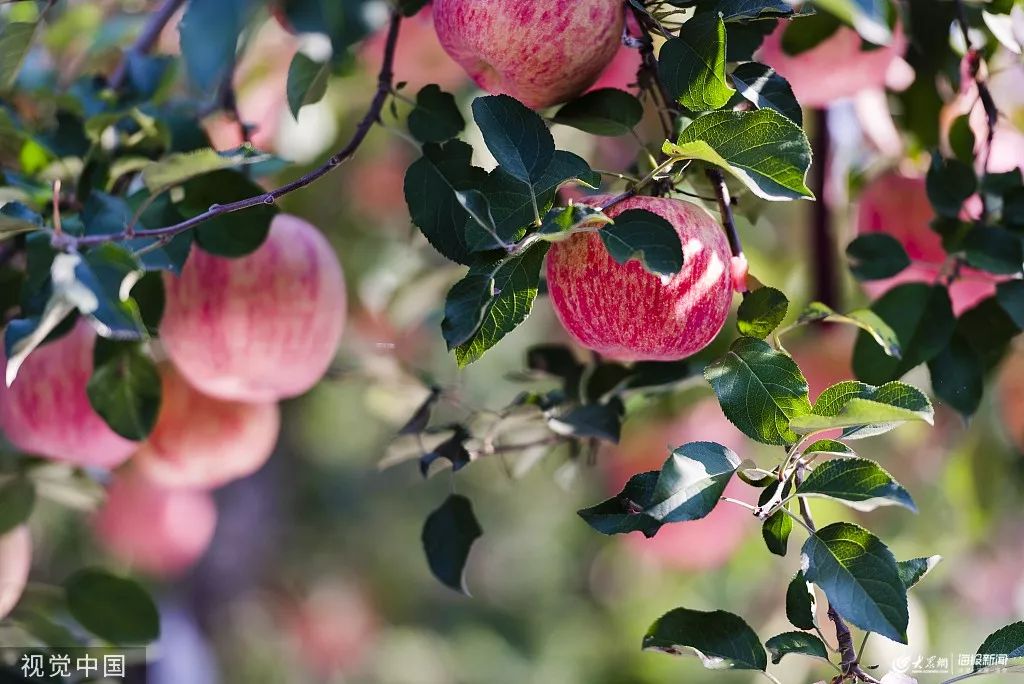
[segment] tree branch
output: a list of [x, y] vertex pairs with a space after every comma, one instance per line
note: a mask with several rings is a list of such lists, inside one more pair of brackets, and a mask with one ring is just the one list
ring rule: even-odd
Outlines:
[[735, 223], [732, 207], [732, 203], [724, 175], [721, 170], [716, 167], [707, 167], [706, 174], [714, 188], [716, 200], [718, 204], [722, 223], [726, 231], [732, 255], [736, 257], [741, 257], [743, 252], [741, 243]]
[[811, 206], [811, 234], [809, 259], [813, 270], [812, 277], [812, 285], [815, 299], [834, 309], [840, 309], [838, 276], [841, 270], [838, 264], [833, 234], [830, 208], [826, 200], [827, 170], [831, 144], [828, 121], [828, 112], [822, 109], [812, 110], [814, 130], [812, 145], [813, 152], [812, 189], [817, 199]]
[[[297, 179], [279, 187], [261, 194], [226, 204], [213, 205], [206, 211], [176, 224], [159, 228], [134, 230], [133, 238], [147, 237], [168, 239], [221, 215], [261, 205], [273, 205], [281, 197], [313, 183], [353, 156], [379, 118], [388, 96], [392, 89], [394, 58], [402, 15], [396, 11], [392, 15], [376, 92], [366, 113], [360, 121], [348, 143], [320, 166]], [[68, 249], [120, 241], [127, 237], [123, 231], [116, 233], [74, 237], [65, 235], [64, 239], [54, 239], [54, 247]]]
[[185, 0], [164, 0], [163, 4], [152, 14], [134, 43], [126, 51], [120, 63], [108, 81], [108, 85], [115, 90], [120, 90], [124, 85], [127, 74], [127, 67], [131, 57], [138, 57], [149, 53], [157, 41], [163, 29], [180, 7], [184, 4]]

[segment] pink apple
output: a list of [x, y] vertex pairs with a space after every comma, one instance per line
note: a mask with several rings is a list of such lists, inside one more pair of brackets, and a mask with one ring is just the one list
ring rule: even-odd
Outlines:
[[865, 90], [885, 88], [887, 72], [903, 51], [906, 42], [901, 33], [897, 31], [891, 44], [870, 50], [863, 50], [861, 36], [853, 28], [842, 27], [818, 45], [806, 51], [793, 56], [786, 54], [782, 47], [782, 37], [789, 24], [783, 20], [774, 32], [767, 37], [755, 56], [760, 61], [772, 67], [789, 82], [799, 102], [806, 107], [827, 107], [836, 101], [852, 97]]
[[20, 525], [0, 536], [0, 620], [4, 619], [18, 603], [26, 586], [30, 570], [32, 555], [32, 541], [27, 525]]
[[[630, 477], [640, 472], [659, 469], [674, 447], [693, 441], [716, 441], [745, 457], [752, 444], [724, 415], [715, 399], [703, 399], [690, 407], [675, 421], [659, 424], [627, 422], [621, 443], [608, 455], [609, 487], [613, 493], [618, 493]], [[654, 537], [648, 539], [637, 533], [622, 537], [631, 551], [656, 564], [683, 570], [706, 570], [720, 567], [728, 561], [749, 534], [760, 528], [748, 509], [721, 501], [708, 516], [700, 520], [664, 525]], [[726, 496], [756, 504], [757, 492], [735, 477], [726, 488]]]
[[297, 217], [281, 213], [274, 218], [266, 242], [253, 253], [238, 259], [221, 258], [194, 247], [179, 277], [166, 276], [167, 302], [160, 332], [166, 352], [188, 382], [203, 393], [219, 398], [260, 403], [303, 394], [326, 373], [341, 337], [346, 310], [346, 292], [341, 267], [329, 242], [314, 226]]
[[134, 458], [133, 463], [155, 482], [170, 487], [212, 489], [249, 475], [261, 468], [273, 452], [280, 426], [279, 410], [276, 403], [246, 403], [216, 399], [202, 394], [189, 385], [173, 367], [167, 365], [162, 368], [162, 401], [156, 427]]
[[467, 72], [477, 84], [489, 92], [509, 94], [532, 108], [543, 108], [569, 99], [591, 86], [614, 57], [620, 45], [624, 18], [623, 3], [617, 0], [434, 0], [433, 9], [435, 27], [443, 47]]
[[1010, 354], [1004, 362], [998, 377], [998, 400], [999, 412], [1005, 433], [1012, 445], [1019, 451], [1024, 453], [1024, 356], [1019, 352]]
[[205, 491], [165, 488], [150, 481], [137, 471], [130, 470], [118, 474], [109, 488], [106, 501], [93, 519], [94, 533], [101, 545], [117, 560], [146, 573], [160, 577], [174, 577], [186, 571], [204, 554], [212, 539], [216, 525], [217, 511], [211, 495]]
[[642, 62], [638, 49], [622, 45], [598, 79], [588, 90], [595, 90], [603, 88], [613, 88], [636, 93], [637, 75]]
[[[674, 226], [683, 244], [684, 265], [680, 272], [668, 279], [649, 273], [637, 259], [621, 265], [609, 255], [600, 237], [593, 232], [577, 234], [552, 246], [547, 257], [547, 278], [551, 303], [566, 330], [581, 345], [612, 358], [622, 360], [671, 360], [686, 357], [707, 346], [721, 330], [730, 308], [733, 294], [730, 248], [722, 228], [706, 211], [694, 204], [667, 198], [634, 197], [614, 205], [607, 213], [612, 218], [630, 209], [643, 209], [656, 213]], [[607, 198], [595, 197], [589, 199], [595, 206]]]
[[[136, 443], [125, 439], [113, 432], [91, 406], [85, 389], [92, 374], [95, 333], [86, 321], [79, 321], [71, 331], [56, 341], [39, 347], [28, 356], [12, 386], [6, 389], [0, 380], [0, 430], [15, 447], [28, 453], [81, 466], [112, 468], [126, 460], [137, 447]], [[6, 361], [0, 348], [0, 359], [6, 367]]]
[[[857, 226], [858, 234], [886, 233], [901, 241], [913, 265], [891, 278], [863, 283], [864, 290], [876, 298], [899, 284], [914, 282], [936, 283], [940, 280], [946, 258], [940, 237], [929, 225], [935, 216], [927, 195], [924, 178], [887, 173], [871, 181], [864, 189], [859, 199]], [[997, 279], [985, 272], [963, 267], [961, 275], [949, 289], [955, 314], [959, 315], [995, 293]]]
[[343, 674], [355, 671], [362, 664], [376, 640], [379, 629], [377, 612], [365, 591], [358, 586], [335, 580], [319, 584], [297, 603], [285, 607], [284, 626], [298, 660], [316, 673], [320, 681], [332, 680]]
[[[456, 91], [470, 84], [465, 72], [448, 54], [442, 46], [436, 33], [431, 9], [429, 5], [413, 17], [403, 20], [395, 56], [394, 69], [395, 83], [404, 82], [408, 84], [404, 91], [413, 96], [425, 85], [436, 84], [446, 91]], [[359, 57], [366, 71], [375, 75], [380, 68], [386, 41], [386, 28], [367, 39], [359, 50]]]

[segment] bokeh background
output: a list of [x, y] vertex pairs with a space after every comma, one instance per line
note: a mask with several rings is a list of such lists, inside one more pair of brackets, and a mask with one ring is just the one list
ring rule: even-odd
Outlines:
[[[472, 599], [445, 589], [429, 574], [419, 540], [423, 520], [453, 486], [446, 471], [423, 480], [413, 459], [416, 447], [392, 437], [427, 394], [428, 382], [444, 388], [439, 421], [480, 408], [499, 409], [528, 386], [516, 375], [531, 344], [566, 340], [546, 299], [540, 298], [529, 321], [468, 370], [458, 371], [440, 336], [440, 302], [462, 272], [435, 254], [410, 224], [402, 193], [403, 171], [419, 154], [399, 120], [387, 115], [352, 161], [316, 184], [285, 199], [283, 207], [322, 228], [344, 262], [350, 309], [342, 344], [330, 376], [309, 394], [284, 405], [284, 431], [272, 460], [258, 474], [217, 492], [218, 523], [213, 543], [198, 565], [177, 578], [142, 577], [154, 588], [163, 614], [163, 632], [149, 674], [155, 684], [279, 682], [414, 684], [650, 684], [675, 681], [750, 681], [752, 674], [703, 671], [698, 661], [639, 651], [640, 639], [651, 621], [675, 606], [738, 612], [765, 638], [787, 629], [783, 593], [798, 565], [799, 528], [784, 559], [766, 553], [756, 521], [740, 509], [718, 511], [705, 521], [666, 529], [654, 539], [598, 536], [574, 512], [615, 492], [628, 476], [662, 462], [668, 446], [698, 439], [717, 440], [764, 465], [773, 465], [780, 453], [745, 440], [722, 416], [708, 387], [694, 380], [655, 396], [632, 398], [622, 444], [602, 447], [594, 459], [573, 459], [566, 449], [478, 460], [459, 475], [457, 488], [471, 497], [486, 535], [474, 547], [467, 570]], [[888, 669], [895, 660], [973, 653], [986, 634], [1024, 616], [1024, 353], [1015, 354], [988, 388], [983, 408], [968, 426], [956, 413], [939, 405], [935, 428], [915, 425], [860, 443], [864, 455], [878, 460], [915, 496], [920, 514], [887, 508], [852, 517], [876, 532], [900, 558], [940, 554], [946, 559], [911, 595], [911, 643], [905, 647], [872, 636], [865, 660]], [[357, 50], [345, 74], [331, 80], [325, 99], [292, 118], [284, 98], [287, 67], [294, 51], [323, 48], [286, 32], [268, 15], [252, 33], [236, 79], [241, 114], [256, 125], [255, 144], [295, 163], [280, 175], [283, 181], [316, 165], [347, 138], [372, 94], [383, 41], [375, 35]], [[888, 126], [900, 118], [883, 95], [836, 102], [828, 113], [832, 151], [827, 197], [837, 246], [851, 240], [858, 188], [884, 168], [922, 169], [928, 157]], [[814, 298], [809, 202], [771, 205], [740, 195], [740, 231], [755, 277], [788, 293], [796, 308]], [[41, 586], [89, 563], [115, 564], [92, 539], [88, 514], [45, 497], [32, 521], [36, 547], [32, 578]], [[138, 26], [130, 16], [109, 12], [106, 2], [80, 2], [31, 58], [65, 64], [103, 59]], [[456, 93], [467, 111], [475, 89], [439, 46], [427, 10], [403, 25], [395, 72], [410, 96], [429, 82]], [[845, 330], [817, 328], [794, 333], [788, 345], [810, 380], [813, 393], [850, 374], [851, 335]], [[633, 139], [597, 139], [556, 126], [559, 147], [580, 152], [597, 168], [624, 169], [638, 154]], [[775, 669], [784, 683], [825, 679], [831, 670], [794, 657]], [[630, 88], [637, 56], [626, 48], [600, 84]], [[218, 147], [238, 145], [237, 126], [212, 116], [207, 130]], [[836, 259], [846, 309], [868, 302]], [[852, 513], [823, 501], [815, 504], [819, 525]], [[157, 48], [168, 54], [178, 50], [173, 21]], [[909, 381], [927, 387], [927, 373], [914, 373]], [[478, 164], [489, 164], [477, 139]], [[1021, 92], [1008, 85], [996, 99]]]

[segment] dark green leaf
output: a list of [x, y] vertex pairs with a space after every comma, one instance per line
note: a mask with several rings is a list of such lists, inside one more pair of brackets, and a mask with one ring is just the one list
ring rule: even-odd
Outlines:
[[878, 347], [867, 333], [860, 334], [855, 345], [853, 359], [853, 370], [858, 377], [873, 384], [880, 384], [898, 378], [911, 369], [934, 358], [947, 346], [956, 325], [949, 296], [945, 287], [910, 282], [888, 291], [871, 306], [871, 310], [891, 327], [900, 343], [902, 358], [891, 357]]
[[679, 272], [683, 265], [682, 245], [677, 231], [667, 220], [652, 212], [641, 209], [632, 209], [623, 212], [616, 217], [613, 224], [604, 227], [598, 233], [610, 255], [620, 264], [624, 264], [634, 258], [639, 258], [648, 271], [663, 276], [670, 276]]
[[151, 433], [156, 422], [161, 400], [161, 382], [156, 366], [138, 344], [112, 342], [99, 338], [94, 349], [94, 370], [86, 388], [91, 406], [104, 420], [113, 431], [127, 439], [137, 441], [143, 440]]
[[976, 412], [980, 404], [984, 389], [984, 368], [980, 360], [963, 335], [955, 333], [950, 340], [949, 345], [928, 363], [934, 393], [939, 399], [948, 404], [965, 417], [969, 417]]
[[815, 454], [830, 455], [834, 456], [849, 457], [856, 455], [853, 449], [839, 441], [829, 439], [817, 440], [803, 450], [804, 455]]
[[788, 548], [788, 540], [794, 525], [792, 518], [784, 510], [778, 510], [765, 521], [762, 527], [762, 536], [768, 550], [775, 555], [785, 556]]
[[774, 201], [813, 198], [813, 194], [806, 185], [805, 179], [811, 160], [810, 145], [802, 129], [786, 117], [771, 109], [760, 109], [755, 111], [724, 111], [708, 113], [697, 118], [680, 134], [677, 143], [666, 142], [663, 151], [670, 156], [682, 159], [696, 159], [720, 166], [744, 182], [752, 192], [763, 199]]
[[660, 617], [648, 630], [643, 640], [643, 649], [656, 650], [675, 655], [691, 653], [699, 658], [707, 669], [732, 669], [765, 670], [767, 666], [767, 655], [756, 634], [742, 618], [724, 611], [706, 612], [677, 608]]
[[0, 535], [3, 535], [27, 521], [33, 510], [36, 498], [36, 489], [34, 483], [26, 477], [18, 476], [5, 481], [0, 487]]
[[987, 372], [999, 364], [1011, 343], [1021, 330], [994, 295], [987, 298], [977, 305], [961, 314], [956, 323], [955, 334], [967, 341]]
[[599, 439], [613, 443], [618, 443], [620, 437], [624, 408], [620, 400], [616, 399], [606, 404], [589, 404], [576, 407], [566, 413], [549, 418], [548, 425], [555, 433], [582, 438], [590, 438]]
[[887, 432], [902, 423], [921, 421], [932, 424], [934, 416], [934, 410], [927, 396], [915, 387], [895, 381], [876, 387], [855, 381], [843, 381], [828, 388], [819, 395], [811, 413], [794, 418], [790, 425], [793, 430], [802, 434], [843, 427], [843, 439], [859, 439]]
[[470, 500], [463, 496], [451, 494], [442, 505], [427, 517], [422, 533], [422, 542], [430, 568], [435, 577], [447, 586], [461, 593], [468, 594], [464, 577], [465, 567], [472, 545], [482, 534], [482, 530], [473, 512]]
[[426, 477], [432, 463], [440, 459], [448, 460], [454, 473], [470, 463], [471, 457], [464, 443], [472, 436], [463, 426], [457, 425], [453, 436], [443, 442], [429, 452], [425, 453], [420, 457], [419, 465], [422, 476]]
[[13, 84], [30, 49], [37, 24], [30, 22], [23, 22], [5, 21], [0, 28], [0, 90], [6, 90]]
[[949, 134], [949, 143], [952, 150], [957, 159], [964, 164], [973, 166], [974, 160], [975, 136], [970, 126], [969, 115], [961, 115], [955, 119], [950, 127]]
[[539, 181], [553, 160], [555, 149], [553, 138], [540, 116], [510, 96], [504, 95], [492, 95], [477, 98], [472, 105], [474, 118], [482, 133], [487, 147], [503, 169], [520, 181], [531, 185]]
[[943, 559], [938, 554], [933, 556], [916, 558], [904, 561], [899, 561], [897, 564], [900, 578], [906, 588], [909, 589], [914, 586], [924, 578]]
[[643, 118], [643, 108], [638, 99], [628, 92], [612, 88], [602, 88], [585, 94], [561, 107], [552, 119], [556, 123], [569, 126], [595, 135], [606, 136], [618, 136], [627, 135]]
[[1024, 329], [1024, 281], [1018, 280], [1009, 280], [1011, 281], [1002, 282], [997, 285], [997, 300], [999, 304], [1006, 313], [1019, 328]]
[[764, 644], [771, 656], [772, 664], [778, 664], [786, 654], [794, 653], [828, 660], [828, 649], [818, 636], [804, 632], [786, 632], [771, 638]]
[[871, 460], [859, 458], [845, 458], [825, 462], [815, 467], [795, 491], [801, 496], [820, 496], [841, 501], [858, 511], [869, 511], [884, 505], [900, 505], [916, 512], [916, 507], [909, 493], [887, 472], [878, 464]]
[[827, 12], [817, 12], [790, 22], [785, 26], [782, 37], [781, 46], [784, 53], [791, 56], [795, 56], [812, 49], [821, 44], [835, 34], [842, 24], [835, 16]]
[[786, 595], [786, 609], [787, 619], [797, 628], [807, 630], [813, 629], [815, 625], [815, 597], [812, 589], [800, 570], [788, 585]]
[[[793, 5], [784, 0], [670, 0], [670, 4], [680, 7], [690, 7], [696, 5], [698, 12], [709, 12], [716, 15], [720, 13], [726, 22], [735, 22], [735, 26], [729, 26], [731, 38], [733, 29], [746, 26], [752, 20], [785, 17], [793, 15], [794, 11]], [[771, 23], [758, 21], [753, 24]]]
[[456, 137], [464, 128], [466, 123], [453, 96], [449, 93], [445, 92], [436, 84], [430, 84], [420, 90], [416, 99], [416, 106], [409, 115], [407, 123], [410, 132], [418, 141], [440, 143]]
[[844, 23], [854, 28], [865, 40], [877, 45], [888, 45], [892, 39], [892, 34], [888, 20], [888, 11], [889, 3], [884, 0], [816, 0], [816, 7], [835, 16]]
[[850, 264], [850, 271], [859, 281], [868, 281], [888, 278], [896, 275], [910, 266], [910, 260], [902, 244], [893, 236], [883, 233], [873, 233], [857, 237], [847, 246], [846, 254]]
[[77, 571], [64, 584], [69, 612], [86, 629], [103, 639], [115, 644], [145, 644], [156, 640], [161, 632], [157, 608], [149, 595], [137, 582], [113, 575], [103, 570], [90, 568]]
[[816, 584], [823, 590], [831, 606], [842, 616], [861, 629], [878, 633], [900, 643], [907, 643], [908, 610], [905, 586], [901, 580], [895, 559], [887, 547], [876, 537], [866, 530], [851, 523], [839, 522], [820, 529], [805, 542], [802, 552], [803, 571], [807, 580]]
[[237, 148], [219, 151], [206, 147], [186, 152], [173, 153], [146, 165], [142, 170], [142, 177], [148, 189], [154, 193], [181, 184], [190, 179], [220, 170], [261, 163], [270, 159], [270, 155], [260, 152], [248, 143]]
[[764, 339], [782, 323], [788, 311], [789, 301], [781, 291], [770, 287], [762, 287], [745, 294], [737, 312], [737, 325], [739, 332], [743, 335], [760, 339]]
[[43, 217], [20, 202], [15, 201], [0, 205], [0, 241], [22, 233], [37, 230], [43, 227]]
[[677, 37], [670, 39], [662, 46], [658, 58], [658, 73], [671, 96], [688, 109], [697, 112], [717, 110], [725, 105], [735, 92], [726, 79], [725, 69], [727, 36], [724, 22], [719, 16], [710, 14], [699, 14], [682, 24]]
[[303, 106], [319, 102], [325, 94], [330, 74], [330, 62], [317, 62], [301, 51], [294, 54], [287, 75], [286, 92], [289, 109], [293, 117], [298, 119], [299, 112]]
[[968, 264], [974, 267], [994, 274], [1011, 275], [1019, 273], [1024, 269], [1024, 243], [1019, 236], [1005, 229], [980, 225], [970, 230], [964, 238], [961, 246]]
[[759, 109], [765, 108], [775, 110], [799, 126], [803, 125], [802, 109], [793, 92], [790, 84], [771, 67], [755, 62], [747, 62], [736, 67], [731, 75], [733, 83], [740, 94]]
[[212, 93], [216, 91], [226, 73], [234, 67], [237, 41], [246, 22], [250, 9], [248, 0], [190, 0], [180, 23], [180, 39], [182, 55], [192, 84], [199, 92]]
[[974, 672], [995, 667], [1006, 671], [1017, 672], [1024, 670], [1024, 621], [1005, 626], [988, 636], [979, 648], [974, 663]]
[[[195, 238], [200, 247], [213, 254], [230, 258], [243, 256], [256, 250], [265, 241], [272, 220], [279, 211], [275, 205], [262, 204], [242, 211], [223, 214], [205, 222], [196, 229]], [[227, 203], [263, 194], [264, 189], [240, 172], [232, 170], [221, 170], [188, 181], [184, 186], [185, 197], [179, 208], [189, 217], [206, 211], [213, 205]]]
[[735, 341], [727, 354], [706, 367], [704, 373], [706, 379], [712, 386], [727, 417], [747, 435], [766, 444], [785, 445], [795, 443], [799, 437], [789, 428], [791, 418], [811, 412], [807, 383], [795, 362], [789, 355], [775, 350], [763, 341], [744, 337]]
[[939, 216], [955, 219], [959, 214], [963, 204], [977, 190], [978, 181], [973, 169], [961, 161], [942, 158], [937, 152], [932, 155], [932, 162], [926, 177], [926, 188], [929, 199]]

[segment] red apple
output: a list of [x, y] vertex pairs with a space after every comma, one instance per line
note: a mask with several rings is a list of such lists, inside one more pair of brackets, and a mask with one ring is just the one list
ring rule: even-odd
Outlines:
[[150, 481], [137, 471], [118, 473], [109, 489], [106, 502], [93, 518], [94, 533], [101, 545], [117, 560], [146, 573], [159, 577], [174, 577], [189, 569], [204, 553], [212, 540], [217, 521], [217, 511], [211, 495], [205, 491], [164, 488]]
[[179, 276], [166, 277], [167, 301], [160, 332], [167, 353], [186, 380], [203, 393], [219, 398], [253, 402], [268, 402], [305, 393], [324, 375], [334, 356], [342, 332], [346, 308], [346, 293], [341, 267], [329, 242], [314, 226], [297, 217], [281, 213], [274, 218], [266, 242], [252, 254], [234, 260], [215, 256], [195, 247]]
[[31, 564], [32, 552], [32, 544], [29, 528], [25, 525], [21, 525], [0, 536], [0, 620], [4, 619], [18, 603], [27, 583]]
[[[913, 264], [892, 278], [865, 282], [862, 287], [873, 297], [880, 296], [897, 285], [912, 282], [934, 283], [940, 280], [947, 257], [940, 237], [929, 225], [935, 215], [927, 196], [925, 180], [919, 177], [909, 177], [894, 173], [886, 173], [873, 180], [864, 189], [859, 199], [857, 226], [858, 234], [885, 233], [894, 237], [902, 243]], [[959, 278], [949, 288], [954, 311], [958, 315], [995, 293], [997, 279], [985, 272], [963, 267]]]
[[[0, 381], [0, 430], [15, 447], [29, 453], [82, 466], [113, 468], [127, 459], [138, 445], [115, 434], [92, 408], [86, 392], [86, 386], [92, 374], [95, 334], [86, 321], [79, 321], [71, 331], [59, 339], [36, 349], [28, 357], [11, 387], [6, 389]], [[0, 348], [0, 359], [6, 368], [6, 361]]]
[[132, 461], [153, 481], [169, 487], [212, 489], [249, 475], [261, 468], [273, 452], [280, 426], [279, 410], [276, 403], [246, 403], [216, 399], [202, 394], [190, 386], [171, 365], [162, 367], [162, 401], [156, 427]]
[[[627, 422], [621, 442], [608, 458], [609, 486], [613, 493], [618, 493], [630, 477], [640, 472], [660, 469], [673, 448], [694, 441], [714, 441], [734, 450], [743, 457], [751, 447], [751, 442], [726, 418], [715, 399], [703, 399], [691, 407], [677, 420], [661, 424]], [[639, 534], [629, 534], [623, 538], [633, 552], [654, 563], [683, 570], [708, 570], [724, 565], [750, 533], [759, 529], [758, 524], [748, 509], [721, 501], [708, 516], [700, 520], [665, 525], [650, 540]], [[735, 477], [726, 488], [727, 496], [754, 503], [757, 497], [756, 491]]]
[[[615, 359], [624, 360], [671, 360], [686, 357], [707, 346], [722, 328], [731, 304], [733, 291], [730, 248], [723, 230], [709, 214], [695, 204], [667, 198], [633, 197], [615, 205], [606, 213], [613, 218], [630, 209], [643, 209], [656, 213], [675, 227], [683, 244], [684, 264], [680, 272], [668, 279], [649, 273], [637, 259], [621, 265], [609, 255], [599, 236], [594, 233], [580, 233], [552, 246], [547, 257], [547, 279], [551, 302], [565, 329], [583, 346]], [[590, 201], [597, 205], [606, 198], [594, 197]]]
[[782, 47], [782, 38], [789, 22], [780, 22], [779, 27], [767, 37], [755, 56], [760, 61], [772, 67], [789, 82], [799, 102], [806, 107], [827, 107], [836, 101], [852, 97], [867, 89], [884, 89], [888, 71], [893, 63], [902, 53], [905, 43], [902, 33], [897, 31], [890, 45], [868, 50], [863, 49], [861, 36], [854, 30], [844, 26], [813, 48], [792, 56], [785, 53]]
[[620, 45], [624, 18], [623, 4], [617, 0], [434, 0], [433, 9], [435, 27], [443, 47], [467, 72], [479, 86], [490, 92], [511, 95], [530, 107], [541, 108], [565, 101], [582, 92], [595, 82], [615, 55]]

